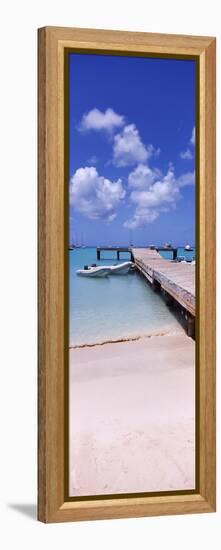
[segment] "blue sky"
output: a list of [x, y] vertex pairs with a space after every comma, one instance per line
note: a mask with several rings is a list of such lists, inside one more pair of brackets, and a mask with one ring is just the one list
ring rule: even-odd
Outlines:
[[79, 54], [69, 54], [69, 162], [70, 240], [88, 245], [127, 245], [130, 241], [139, 246], [169, 242], [175, 245], [195, 244], [195, 131], [195, 61], [184, 60]]

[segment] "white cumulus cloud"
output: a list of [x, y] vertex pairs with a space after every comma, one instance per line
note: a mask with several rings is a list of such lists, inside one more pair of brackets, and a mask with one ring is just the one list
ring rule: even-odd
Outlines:
[[154, 154], [158, 154], [159, 150], [156, 151], [152, 145], [148, 145], [147, 147], [143, 144], [138, 130], [134, 124], [129, 124], [124, 127], [121, 132], [114, 136], [113, 151], [113, 161], [116, 166], [126, 166], [146, 162], [148, 158]]
[[155, 180], [156, 174], [153, 170], [152, 181], [151, 180], [151, 169], [147, 167], [146, 178], [145, 177], [145, 167], [139, 168], [143, 174], [140, 181], [141, 185], [137, 185], [136, 177], [138, 170], [137, 169], [129, 175], [130, 185], [131, 187], [131, 177], [133, 189], [130, 195], [130, 200], [135, 206], [135, 210], [132, 218], [128, 220], [124, 223], [124, 227], [132, 229], [142, 227], [156, 220], [160, 214], [176, 207], [176, 203], [181, 197], [180, 189], [185, 186], [194, 184], [195, 180], [195, 176], [194, 172], [190, 172], [183, 174], [177, 178], [175, 176], [173, 165], [171, 164], [166, 175], [160, 178]]
[[185, 160], [190, 160], [194, 158], [195, 137], [195, 127], [193, 127], [192, 133], [190, 139], [189, 138], [189, 143], [190, 147], [188, 146], [186, 150], [180, 153], [180, 157]]
[[88, 158], [87, 162], [89, 165], [93, 165], [97, 164], [99, 159], [98, 158], [96, 155], [92, 155], [92, 156]]
[[168, 171], [166, 175], [161, 180], [157, 180], [152, 186], [145, 190], [137, 191], [132, 191], [131, 196], [131, 201], [142, 206], [150, 208], [160, 206], [164, 203], [174, 203], [179, 196], [179, 188], [176, 182], [173, 167], [171, 166]]
[[181, 189], [181, 187], [195, 185], [195, 171], [191, 172], [187, 172], [178, 177], [177, 182], [178, 185]]
[[161, 177], [161, 173], [160, 170], [151, 168], [146, 164], [138, 164], [138, 166], [129, 174], [128, 179], [128, 183], [130, 188], [145, 189], [149, 188], [157, 178]]
[[116, 210], [122, 200], [126, 194], [122, 184], [122, 180], [112, 181], [104, 177], [99, 175], [95, 167], [89, 167], [85, 166], [76, 170], [70, 181], [70, 203], [82, 214], [91, 219], [102, 219], [111, 222], [116, 216]]
[[128, 220], [124, 223], [124, 227], [128, 229], [135, 229], [139, 228], [144, 227], [149, 223], [151, 223], [156, 220], [159, 216], [159, 211], [147, 208], [141, 207], [138, 206], [136, 209], [132, 218]]
[[191, 148], [187, 148], [185, 151], [180, 153], [180, 157], [185, 160], [189, 160], [193, 159], [193, 154], [191, 150], [189, 149]]
[[112, 108], [107, 108], [105, 112], [103, 112], [96, 108], [95, 108], [86, 113], [83, 116], [80, 125], [80, 130], [85, 131], [93, 130], [98, 131], [105, 130], [111, 132], [116, 128], [122, 127], [125, 121], [124, 116], [117, 114]]
[[190, 140], [190, 142], [194, 147], [195, 143], [195, 127], [193, 127], [192, 134]]

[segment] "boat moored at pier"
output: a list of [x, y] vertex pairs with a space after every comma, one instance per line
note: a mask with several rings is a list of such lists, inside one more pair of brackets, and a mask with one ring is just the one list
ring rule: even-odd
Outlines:
[[84, 269], [77, 270], [77, 274], [82, 276], [91, 277], [105, 277], [109, 275], [123, 275], [128, 274], [131, 269], [132, 272], [134, 264], [130, 261], [126, 262], [124, 262], [120, 264], [118, 264], [107, 266], [98, 266], [95, 264], [90, 265], [92, 266], [84, 266]]
[[84, 269], [81, 269], [77, 270], [77, 275], [81, 276], [90, 277], [104, 277], [108, 276], [110, 272], [110, 268], [109, 267], [101, 266], [84, 266]]
[[86, 265], [85, 264], [84, 269], [78, 269], [77, 273], [78, 275], [82, 275], [86, 277], [107, 277], [107, 275], [128, 275], [126, 274], [130, 272], [128, 271], [133, 271], [134, 265], [132, 262], [122, 262], [121, 264], [96, 266], [96, 264], [92, 264], [91, 266]]
[[[127, 274], [130, 270], [132, 270], [134, 264], [130, 261], [126, 262], [124, 262], [120, 264], [117, 264], [109, 266], [110, 272], [111, 275], [123, 275]], [[109, 267], [108, 266], [104, 266], [107, 267]]]

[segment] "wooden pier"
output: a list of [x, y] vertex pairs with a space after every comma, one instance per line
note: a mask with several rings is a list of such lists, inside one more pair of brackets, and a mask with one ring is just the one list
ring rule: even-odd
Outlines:
[[[131, 259], [132, 261], [133, 256], [132, 249], [129, 247], [97, 247], [97, 260], [100, 260], [101, 258], [101, 252], [116, 252], [116, 258], [113, 259], [121, 260], [120, 259], [120, 253], [125, 252], [130, 254]], [[102, 259], [104, 259], [103, 257]]]
[[161, 257], [157, 250], [146, 248], [132, 248], [132, 257], [138, 269], [151, 284], [154, 291], [163, 291], [168, 304], [172, 303], [174, 300], [180, 304], [183, 313], [187, 322], [187, 334], [194, 337], [195, 333], [195, 265], [168, 260]]

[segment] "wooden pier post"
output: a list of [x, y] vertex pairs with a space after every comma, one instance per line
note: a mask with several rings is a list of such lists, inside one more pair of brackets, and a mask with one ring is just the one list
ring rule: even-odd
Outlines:
[[167, 306], [171, 306], [173, 305], [173, 301], [174, 301], [172, 296], [164, 290], [164, 294], [165, 300]]
[[195, 338], [195, 319], [192, 315], [188, 314], [186, 315], [187, 325], [187, 335], [193, 338]]
[[100, 260], [100, 251], [101, 250], [97, 249], [97, 260]]
[[155, 293], [156, 292], [160, 292], [161, 290], [161, 286], [159, 282], [157, 280], [153, 279], [152, 286], [152, 287]]
[[117, 250], [117, 260], [120, 260], [120, 252], [121, 251]]
[[173, 260], [176, 260], [177, 258], [177, 248], [174, 248], [173, 251]]

